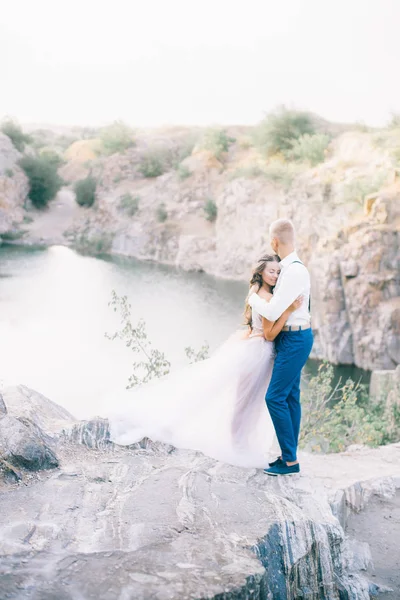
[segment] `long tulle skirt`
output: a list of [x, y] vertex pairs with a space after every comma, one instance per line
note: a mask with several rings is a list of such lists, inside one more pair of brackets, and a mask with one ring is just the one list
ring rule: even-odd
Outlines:
[[112, 399], [113, 410], [107, 414], [110, 421], [111, 440], [120, 445], [129, 445], [145, 437], [171, 444], [176, 447], [196, 450], [221, 461], [244, 467], [265, 467], [269, 459], [277, 454], [278, 447], [272, 421], [265, 403], [265, 395], [272, 373], [274, 352], [272, 343], [260, 337], [243, 339], [234, 338], [223, 344], [211, 358], [194, 364], [172, 373], [157, 381], [131, 390], [126, 390], [118, 397]]

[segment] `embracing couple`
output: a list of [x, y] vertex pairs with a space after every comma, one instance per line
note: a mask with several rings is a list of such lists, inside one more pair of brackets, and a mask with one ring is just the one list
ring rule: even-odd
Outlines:
[[300, 471], [297, 455], [301, 416], [300, 393], [301, 372], [310, 354], [313, 342], [309, 311], [310, 281], [308, 270], [299, 259], [295, 250], [295, 233], [292, 221], [281, 218], [270, 225], [270, 243], [275, 254], [262, 257], [252, 275], [245, 311], [247, 330], [233, 335], [208, 359], [189, 366], [135, 390], [126, 391], [119, 397], [113, 398], [113, 410], [108, 416], [110, 422], [111, 440], [118, 444], [129, 445], [146, 437], [171, 444], [178, 448], [193, 449], [220, 460], [239, 466], [263, 468], [268, 475], [289, 475]]

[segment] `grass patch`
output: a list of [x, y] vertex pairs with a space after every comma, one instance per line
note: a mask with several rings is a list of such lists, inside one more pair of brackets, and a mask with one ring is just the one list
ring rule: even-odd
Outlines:
[[140, 198], [139, 196], [132, 196], [129, 192], [120, 197], [119, 209], [127, 214], [132, 217], [136, 214], [139, 208]]

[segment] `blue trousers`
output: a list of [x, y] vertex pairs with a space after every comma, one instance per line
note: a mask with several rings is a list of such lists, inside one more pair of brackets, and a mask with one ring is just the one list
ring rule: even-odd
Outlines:
[[275, 429], [282, 453], [282, 460], [292, 462], [297, 460], [297, 449], [301, 418], [300, 385], [301, 372], [310, 354], [313, 343], [313, 336], [311, 328], [303, 331], [282, 331], [275, 340], [276, 356], [271, 380], [266, 395], [266, 401]]

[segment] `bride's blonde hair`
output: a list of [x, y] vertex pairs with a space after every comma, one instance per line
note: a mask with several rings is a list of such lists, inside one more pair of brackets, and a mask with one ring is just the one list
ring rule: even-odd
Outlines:
[[[262, 287], [263, 283], [262, 274], [268, 262], [280, 262], [280, 258], [276, 255], [271, 254], [267, 254], [257, 261], [257, 266], [253, 270], [252, 276], [249, 283], [249, 290], [253, 285], [257, 285], [258, 287], [257, 291]], [[252, 331], [252, 310], [246, 299], [244, 314], [245, 319], [245, 323]]]

